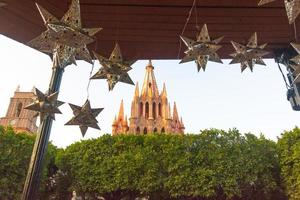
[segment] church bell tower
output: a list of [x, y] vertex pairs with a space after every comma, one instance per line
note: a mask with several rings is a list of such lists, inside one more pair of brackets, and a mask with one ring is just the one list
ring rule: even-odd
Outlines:
[[18, 85], [18, 87], [10, 101], [10, 103], [5, 117], [1, 118], [0, 119], [0, 125], [5, 126], [11, 126], [18, 132], [24, 131], [32, 133], [36, 133], [38, 128], [36, 124], [37, 119], [36, 114], [34, 111], [32, 111], [24, 109], [24, 107], [30, 104], [34, 101], [35, 95], [33, 92], [20, 92], [20, 88]]

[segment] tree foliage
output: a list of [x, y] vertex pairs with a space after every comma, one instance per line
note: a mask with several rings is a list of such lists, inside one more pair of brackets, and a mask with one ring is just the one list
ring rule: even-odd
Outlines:
[[227, 131], [213, 129], [203, 131], [197, 135], [173, 136], [175, 135], [119, 136], [113, 136], [105, 135], [97, 139], [84, 141], [73, 144], [63, 151], [57, 157], [57, 164], [62, 171], [67, 174], [70, 181], [70, 190], [74, 190], [86, 197], [93, 199], [100, 195], [107, 199], [132, 199], [146, 196], [152, 199], [216, 199], [220, 200], [255, 199], [281, 199], [280, 176], [279, 160], [276, 149], [276, 143], [266, 139], [262, 136], [258, 138], [251, 134], [242, 135], [235, 129]]
[[[34, 136], [24, 133], [18, 133], [17, 135], [11, 127], [3, 128], [5, 127], [0, 126], [0, 190], [0, 200], [13, 200], [20, 199], [20, 195], [22, 194], [23, 187], [25, 180], [35, 138]], [[49, 145], [48, 150], [49, 148], [44, 164], [44, 169], [42, 174], [42, 178], [41, 191], [40, 195], [44, 195], [45, 189], [46, 178], [49, 174], [50, 164], [54, 165], [55, 158], [56, 152], [55, 154], [56, 149], [53, 145]]]
[[280, 158], [280, 162], [282, 175], [284, 181], [286, 192], [291, 200], [299, 200], [300, 198], [300, 128], [296, 128], [291, 131], [286, 131], [279, 140], [278, 142], [278, 146]]

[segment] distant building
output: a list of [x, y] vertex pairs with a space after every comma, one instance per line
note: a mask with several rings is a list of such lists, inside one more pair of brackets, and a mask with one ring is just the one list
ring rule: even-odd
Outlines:
[[141, 94], [139, 94], [139, 87], [137, 82], [131, 108], [131, 115], [129, 119], [129, 124], [128, 126], [127, 116], [124, 116], [124, 109], [123, 100], [122, 100], [118, 116], [116, 116], [113, 122], [112, 129], [112, 135], [125, 134], [133, 134], [137, 135], [141, 134], [156, 133], [183, 134], [185, 128], [183, 123], [182, 118], [180, 120], [177, 109], [176, 104], [174, 102], [173, 111], [173, 116], [171, 113], [171, 109], [170, 105], [168, 101], [166, 88], [165, 83], [162, 91], [159, 95], [159, 93], [154, 73], [154, 68], [150, 60], [146, 68], [146, 72], [142, 89]]
[[32, 133], [36, 133], [38, 128], [36, 124], [37, 119], [36, 114], [34, 111], [32, 111], [24, 109], [24, 107], [30, 104], [34, 101], [35, 95], [33, 92], [20, 92], [20, 88], [18, 87], [10, 101], [10, 103], [5, 117], [1, 118], [0, 119], [0, 125], [5, 126], [12, 126], [17, 132], [22, 131], [30, 132]]

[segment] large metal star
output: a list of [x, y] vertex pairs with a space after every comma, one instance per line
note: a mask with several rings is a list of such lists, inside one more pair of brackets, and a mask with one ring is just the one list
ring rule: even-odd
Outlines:
[[59, 67], [63, 68], [71, 64], [76, 64], [76, 59], [81, 59], [86, 61], [92, 64], [92, 58], [88, 49], [87, 50], [87, 45], [93, 42], [95, 39], [93, 36], [103, 28], [82, 28], [80, 12], [80, 5], [79, 0], [73, 0], [68, 10], [62, 18], [63, 19], [59, 20], [42, 7], [40, 5], [36, 4], [39, 11], [42, 17], [47, 30], [39, 36], [28, 43], [28, 45], [41, 51], [49, 54], [53, 55], [53, 63], [54, 67]]
[[71, 108], [73, 111], [74, 117], [68, 122], [64, 125], [75, 125], [79, 126], [83, 137], [84, 137], [88, 128], [89, 127], [94, 128], [100, 130], [100, 127], [98, 126], [98, 122], [96, 118], [99, 114], [104, 108], [99, 108], [93, 109], [91, 108], [89, 100], [88, 99], [82, 107], [71, 104], [69, 104]]
[[297, 52], [299, 54], [290, 60], [295, 64], [291, 64], [290, 66], [293, 70], [292, 75], [293, 73], [294, 79], [294, 83], [300, 83], [300, 46], [299, 44], [291, 43], [291, 45]]
[[221, 59], [220, 58], [216, 52], [223, 46], [219, 45], [218, 45], [224, 37], [221, 37], [215, 40], [211, 40], [208, 31], [207, 26], [205, 23], [198, 36], [196, 41], [190, 39], [183, 36], [180, 36], [181, 39], [188, 48], [185, 52], [186, 55], [184, 57], [180, 62], [180, 63], [184, 63], [192, 61], [195, 61], [197, 65], [198, 73], [201, 69], [202, 68], [204, 72], [205, 71], [208, 61], [219, 62], [217, 63], [222, 63]]
[[136, 62], [136, 60], [128, 61], [124, 61], [121, 52], [119, 45], [118, 46], [117, 42], [111, 54], [109, 59], [106, 58], [94, 52], [94, 55], [98, 60], [102, 66], [96, 74], [91, 77], [91, 79], [106, 79], [108, 83], [109, 87], [109, 91], [113, 90], [113, 89], [117, 82], [121, 82], [134, 85], [134, 83], [128, 74], [128, 70], [129, 72], [132, 68], [130, 66]]
[[44, 94], [39, 90], [35, 88], [35, 93], [36, 97], [35, 101], [31, 104], [23, 108], [29, 110], [36, 111], [39, 113], [41, 122], [48, 116], [53, 119], [55, 119], [55, 114], [61, 114], [61, 111], [57, 108], [60, 106], [64, 104], [64, 102], [60, 101], [57, 100], [58, 96], [58, 92], [57, 92], [47, 95], [48, 94]]
[[[290, 24], [294, 23], [296, 18], [297, 18], [300, 13], [300, 0], [284, 0], [284, 2], [289, 23]], [[277, 0], [260, 0], [258, 4], [259, 6], [272, 2]]]
[[230, 63], [231, 64], [241, 63], [241, 72], [243, 72], [246, 68], [250, 68], [251, 72], [252, 71], [255, 64], [264, 65], [266, 65], [263, 60], [262, 57], [268, 54], [268, 52], [264, 50], [267, 44], [259, 45], [258, 46], [257, 39], [257, 33], [255, 32], [250, 38], [248, 44], [245, 46], [233, 41], [231, 41], [232, 45], [236, 51], [237, 52], [230, 55], [231, 57], [232, 55], [233, 59]]

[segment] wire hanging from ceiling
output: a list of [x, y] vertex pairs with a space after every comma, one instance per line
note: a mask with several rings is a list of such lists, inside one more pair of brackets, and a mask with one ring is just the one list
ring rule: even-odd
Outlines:
[[[186, 29], [192, 15], [193, 10], [196, 5], [197, 0], [194, 0], [191, 8], [189, 11], [189, 13], [183, 28], [181, 34], [182, 35], [184, 35], [184, 33]], [[182, 42], [180, 38], [179, 39], [179, 48], [177, 58], [178, 60], [180, 57], [180, 55], [182, 47]], [[197, 12], [196, 14], [196, 20], [197, 18]]]

